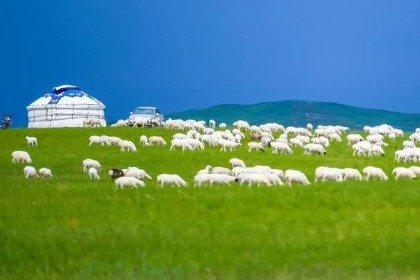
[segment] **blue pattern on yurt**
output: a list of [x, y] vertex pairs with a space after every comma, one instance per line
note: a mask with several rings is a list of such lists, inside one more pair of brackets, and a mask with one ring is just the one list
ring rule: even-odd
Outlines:
[[56, 87], [50, 92], [45, 95], [47, 96], [51, 96], [51, 100], [47, 103], [50, 104], [57, 104], [60, 100], [61, 98], [65, 96], [70, 97], [81, 97], [87, 94], [78, 87], [74, 86], [62, 86], [60, 87]]

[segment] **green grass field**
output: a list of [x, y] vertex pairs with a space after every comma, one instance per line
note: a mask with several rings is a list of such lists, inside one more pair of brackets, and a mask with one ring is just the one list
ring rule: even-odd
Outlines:
[[[0, 131], [0, 279], [309, 279], [420, 279], [420, 180], [394, 180], [390, 171], [397, 166], [411, 166], [393, 163], [394, 150], [401, 148], [402, 138], [389, 144], [386, 157], [370, 158], [351, 157], [351, 148], [344, 143], [332, 143], [326, 156], [304, 156], [301, 149], [295, 148], [294, 155], [274, 155], [269, 151], [248, 153], [246, 144], [233, 152], [219, 152], [219, 148], [207, 148], [202, 151], [169, 151], [169, 147], [140, 147], [138, 140], [140, 135], [161, 135], [169, 142], [175, 131], [160, 129], [122, 128], [73, 129], [10, 129]], [[238, 185], [192, 188], [194, 174], [208, 164], [229, 167], [228, 160], [232, 157], [242, 158], [249, 166], [263, 164], [282, 169], [294, 168], [303, 171], [312, 183], [310, 187], [247, 187]], [[106, 172], [110, 167], [122, 168], [137, 166], [143, 168], [155, 179], [159, 173], [177, 173], [189, 182], [188, 188], [157, 188], [155, 180], [146, 181], [146, 188], [117, 190]], [[391, 179], [387, 181], [328, 183], [313, 183], [315, 168], [320, 165], [361, 169], [368, 165], [382, 167]], [[47, 167], [52, 169], [54, 176], [53, 180], [24, 178], [23, 171], [24, 164], [12, 164], [10, 153], [15, 150], [27, 150], [31, 155], [34, 168]], [[122, 153], [118, 147], [88, 146], [88, 136], [102, 134], [115, 136], [134, 141], [139, 149], [136, 153]], [[88, 175], [82, 171], [82, 160], [86, 158], [98, 159], [103, 168], [100, 181], [90, 181]], [[27, 147], [25, 136], [37, 136], [39, 147]]]

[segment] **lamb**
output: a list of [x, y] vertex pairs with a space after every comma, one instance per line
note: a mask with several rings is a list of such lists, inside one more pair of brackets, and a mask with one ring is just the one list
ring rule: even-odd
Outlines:
[[117, 189], [119, 188], [121, 189], [125, 186], [133, 186], [131, 187], [137, 188], [139, 184], [141, 187], [145, 187], [145, 183], [137, 178], [128, 176], [122, 176], [124, 177], [120, 177], [115, 180], [115, 184]]
[[99, 172], [101, 172], [101, 167], [100, 163], [97, 160], [89, 159], [90, 158], [83, 160], [83, 170], [84, 172], [88, 172], [89, 168], [94, 167]]
[[252, 141], [248, 143], [248, 148], [249, 146], [248, 152], [251, 152], [253, 150], [259, 150], [263, 152], [265, 151], [262, 143], [260, 142], [254, 142]]
[[30, 177], [39, 177], [39, 175], [37, 173], [36, 169], [32, 166], [25, 166], [23, 172], [24, 170], [24, 175], [27, 180]]
[[295, 182], [300, 183], [304, 185], [310, 185], [310, 183], [304, 173], [298, 170], [289, 169], [285, 171], [285, 179], [288, 185], [292, 187], [292, 183]]
[[37, 146], [38, 144], [37, 139], [38, 138], [34, 137], [27, 136], [25, 137], [27, 141], [28, 147], [31, 146]]
[[96, 168], [92, 167], [91, 166], [88, 170], [89, 178], [92, 180], [99, 180], [100, 178], [98, 174], [98, 170]]
[[52, 172], [49, 168], [42, 167], [44, 168], [40, 168], [39, 171], [39, 176], [40, 174], [42, 178], [51, 178], [53, 177]]
[[115, 168], [111, 168], [113, 169], [109, 169], [108, 174], [110, 175], [111, 179], [114, 179], [124, 176], [124, 174], [123, 170]]
[[236, 158], [231, 158], [229, 161], [229, 162], [232, 166], [232, 168], [240, 166], [238, 167], [246, 167], [246, 166], [243, 160]]
[[27, 163], [32, 163], [32, 160], [28, 152], [24, 151], [15, 151], [11, 153], [12, 157], [12, 163], [18, 163], [22, 162]]
[[388, 177], [382, 169], [377, 167], [370, 166], [363, 168], [363, 173], [365, 177], [366, 182], [367, 181], [371, 178], [375, 178], [374, 177], [381, 179], [379, 180], [388, 180]]
[[392, 173], [395, 177], [395, 181], [396, 180], [401, 177], [403, 177], [407, 178], [412, 179], [416, 178], [416, 174], [414, 172], [411, 168], [401, 167], [397, 167], [393, 169]]
[[155, 144], [160, 145], [167, 145], [166, 141], [160, 136], [150, 136], [148, 140], [151, 145]]
[[187, 182], [178, 175], [176, 174], [159, 174], [157, 177], [157, 183], [160, 184], [160, 187], [163, 187], [164, 184], [169, 184], [173, 186], [175, 185], [179, 187], [182, 186], [186, 187], [187, 186]]

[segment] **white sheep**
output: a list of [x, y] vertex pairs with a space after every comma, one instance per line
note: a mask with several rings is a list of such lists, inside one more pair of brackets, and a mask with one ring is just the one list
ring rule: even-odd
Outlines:
[[148, 141], [148, 139], [146, 135], [141, 135], [139, 139], [140, 143], [144, 146], [148, 146], [150, 145]]
[[51, 178], [53, 177], [52, 172], [49, 168], [42, 167], [44, 168], [40, 168], [38, 172], [39, 172], [39, 175], [43, 178]]
[[137, 188], [139, 184], [141, 187], [145, 187], [145, 183], [137, 178], [128, 176], [122, 176], [124, 177], [120, 177], [115, 180], [115, 184], [117, 189], [119, 188], [121, 189], [125, 186], [133, 186], [131, 187]]
[[[242, 185], [247, 182], [249, 187], [250, 186], [253, 184], [257, 184], [257, 186], [261, 186], [259, 185], [263, 184], [267, 186], [272, 186], [272, 184], [265, 174], [257, 173], [242, 173], [238, 175], [238, 180], [241, 186]], [[276, 176], [273, 174], [272, 174], [272, 175]]]
[[27, 141], [28, 147], [31, 146], [37, 146], [38, 144], [37, 139], [38, 138], [34, 137], [27, 136], [25, 137]]
[[187, 149], [192, 150], [194, 149], [189, 142], [186, 141], [186, 139], [182, 139], [176, 138], [171, 141], [171, 145], [170, 149], [171, 151], [175, 149], [176, 148], [182, 148], [182, 151], [185, 151]]
[[248, 143], [248, 152], [251, 152], [253, 150], [259, 150], [263, 152], [265, 151], [263, 145], [263, 143], [259, 142], [254, 142], [252, 141]]
[[416, 178], [416, 174], [415, 173], [411, 168], [401, 167], [397, 167], [393, 169], [392, 173], [395, 177], [395, 181], [396, 180], [401, 177], [403, 177], [407, 178], [412, 179]]
[[94, 167], [90, 167], [88, 170], [89, 178], [92, 180], [100, 180], [100, 178], [98, 174], [98, 170]]
[[131, 151], [136, 152], [137, 150], [136, 146], [135, 145], [132, 141], [128, 140], [121, 140], [119, 143], [120, 148], [122, 152], [125, 152], [127, 150], [129, 152]]
[[285, 171], [285, 179], [288, 185], [291, 186], [293, 182], [300, 183], [304, 185], [310, 185], [310, 183], [305, 174], [302, 172], [298, 170], [289, 169]]
[[231, 175], [231, 170], [229, 168], [223, 167], [214, 167], [210, 170], [210, 174], [224, 174]]
[[166, 141], [160, 136], [150, 136], [148, 140], [151, 145], [153, 144], [162, 145], [167, 145]]
[[28, 152], [24, 151], [15, 151], [11, 153], [12, 157], [12, 163], [18, 163], [22, 162], [27, 163], [32, 163], [32, 160]]
[[323, 145], [319, 144], [311, 143], [304, 145], [304, 154], [309, 155], [311, 154], [326, 155], [326, 151]]
[[290, 146], [286, 143], [274, 141], [275, 142], [271, 142], [270, 145], [272, 149], [272, 153], [278, 154], [277, 153], [280, 151], [281, 154], [285, 153], [286, 154], [293, 154], [293, 151]]
[[359, 134], [348, 134], [346, 138], [347, 138], [348, 144], [350, 146], [360, 141], [362, 141], [365, 139]]
[[241, 143], [237, 143], [239, 142], [224, 139], [220, 139], [219, 138], [218, 143], [221, 147], [220, 151], [226, 151], [226, 150], [228, 147], [230, 151], [232, 151], [236, 149], [236, 147], [241, 146]]
[[142, 180], [146, 178], [150, 180], [152, 180], [152, 177], [144, 170], [137, 167], [128, 167], [127, 169], [123, 169], [124, 175], [124, 176], [131, 177], [135, 177]]
[[237, 167], [246, 167], [245, 162], [243, 160], [236, 158], [231, 158], [229, 161], [229, 162], [232, 166], [232, 168]]
[[23, 168], [25, 178], [28, 179], [30, 177], [39, 177], [39, 175], [37, 173], [36, 169], [32, 166], [25, 166], [24, 169]]
[[316, 183], [319, 179], [320, 180], [323, 182], [327, 180], [335, 181], [338, 182], [342, 182], [343, 180], [342, 174], [341, 170], [337, 168], [333, 168], [322, 166], [321, 167], [317, 167], [315, 171], [315, 181]]
[[165, 184], [174, 186], [175, 185], [179, 187], [182, 186], [186, 187], [187, 186], [187, 182], [178, 175], [176, 174], [159, 174], [157, 177], [157, 183], [161, 186], [159, 187], [163, 187]]
[[89, 168], [94, 167], [99, 172], [101, 172], [101, 167], [100, 163], [96, 160], [94, 160], [89, 158], [84, 160], [83, 159], [82, 165], [83, 163], [83, 170], [84, 172], [88, 172]]
[[382, 169], [377, 167], [370, 166], [363, 168], [363, 173], [365, 177], [366, 182], [367, 181], [371, 178], [378, 178], [381, 180], [388, 180], [388, 177]]
[[362, 181], [362, 176], [359, 170], [358, 170], [354, 168], [344, 168], [340, 170], [342, 171], [341, 172], [343, 177], [343, 181], [345, 181], [350, 179], [359, 180], [357, 181]]
[[232, 182], [237, 180], [237, 178], [236, 177], [225, 174], [196, 174], [194, 178], [194, 187], [198, 186], [199, 187], [208, 183], [211, 187], [214, 184], [220, 184], [229, 185], [231, 181]]

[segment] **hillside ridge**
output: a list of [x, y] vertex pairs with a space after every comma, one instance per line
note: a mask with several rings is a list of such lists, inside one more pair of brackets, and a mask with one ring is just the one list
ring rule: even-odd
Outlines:
[[398, 128], [409, 130], [413, 130], [420, 125], [420, 114], [405, 113], [376, 109], [365, 108], [353, 106], [332, 102], [323, 102], [296, 100], [285, 100], [274, 102], [264, 102], [252, 104], [223, 104], [205, 108], [188, 110], [166, 114], [166, 118], [179, 119], [195, 119], [205, 120], [214, 119], [217, 123], [224, 122], [230, 125], [235, 121], [240, 119], [248, 121], [251, 124], [259, 125], [263, 123], [274, 122], [280, 123], [287, 126], [304, 126], [308, 123], [315, 125], [341, 125], [360, 130], [366, 125], [374, 126], [386, 123]]

